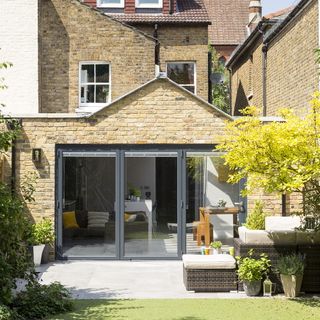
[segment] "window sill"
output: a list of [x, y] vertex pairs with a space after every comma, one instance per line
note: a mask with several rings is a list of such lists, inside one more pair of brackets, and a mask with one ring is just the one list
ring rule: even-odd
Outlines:
[[102, 109], [108, 105], [106, 104], [102, 104], [104, 105], [94, 106], [80, 106], [77, 108], [75, 110], [76, 113], [93, 113], [98, 111]]

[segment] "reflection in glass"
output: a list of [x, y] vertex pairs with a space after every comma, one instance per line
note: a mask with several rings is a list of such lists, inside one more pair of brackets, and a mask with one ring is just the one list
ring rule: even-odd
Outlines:
[[125, 161], [125, 192], [126, 196], [124, 218], [124, 233], [125, 257], [177, 257], [177, 157], [146, 156], [142, 157], [132, 156], [126, 156]]
[[194, 63], [168, 63], [167, 65], [167, 69], [168, 77], [172, 80], [179, 84], [185, 85], [190, 84], [194, 85]]
[[90, 65], [82, 65], [81, 68], [81, 83], [85, 83], [94, 82], [94, 65], [92, 64]]
[[227, 183], [229, 173], [228, 169], [224, 164], [224, 160], [218, 156], [209, 156], [198, 154], [187, 154], [187, 201], [186, 220], [187, 224], [186, 229], [187, 253], [200, 253], [199, 243], [204, 242], [204, 229], [209, 227], [211, 240], [220, 240], [225, 244], [230, 244], [233, 240], [234, 217], [232, 214], [218, 215], [210, 215], [209, 224], [204, 223], [200, 226], [203, 221], [203, 218], [200, 213], [200, 208], [204, 207], [217, 208], [224, 202], [227, 208], [235, 207], [235, 203], [239, 202], [239, 186]]
[[71, 257], [116, 257], [115, 234], [115, 213], [114, 209], [115, 197], [115, 157], [96, 158], [80, 157], [65, 157], [63, 165], [63, 211], [62, 215], [63, 229], [63, 237], [62, 239], [64, 255]]

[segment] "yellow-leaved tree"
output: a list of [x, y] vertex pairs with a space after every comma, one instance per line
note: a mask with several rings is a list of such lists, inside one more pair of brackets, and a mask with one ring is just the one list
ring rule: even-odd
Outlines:
[[254, 107], [248, 107], [243, 110], [243, 117], [227, 124], [226, 134], [218, 149], [225, 152], [224, 158], [232, 173], [229, 178], [229, 182], [236, 183], [245, 177], [247, 180], [246, 189], [242, 192], [246, 195], [261, 187], [265, 192], [270, 193], [274, 192], [282, 194], [297, 192], [303, 193], [303, 215], [313, 215], [318, 221], [316, 228], [320, 229], [320, 185], [319, 181], [320, 173], [320, 92], [316, 92], [311, 100], [309, 113], [302, 119], [288, 109], [281, 110], [282, 121], [264, 123], [258, 116], [258, 109]]

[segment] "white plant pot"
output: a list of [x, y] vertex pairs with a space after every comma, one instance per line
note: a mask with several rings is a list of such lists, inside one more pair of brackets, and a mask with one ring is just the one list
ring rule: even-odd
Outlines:
[[43, 251], [45, 247], [45, 245], [43, 244], [39, 245], [37, 245], [33, 246], [33, 256], [34, 264], [36, 267], [41, 265], [41, 262]]
[[214, 248], [213, 249], [213, 254], [222, 254], [222, 249], [220, 248], [216, 248], [218, 249]]

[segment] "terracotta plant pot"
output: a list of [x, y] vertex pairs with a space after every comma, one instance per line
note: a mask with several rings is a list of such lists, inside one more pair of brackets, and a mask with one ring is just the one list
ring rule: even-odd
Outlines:
[[259, 294], [261, 290], [261, 280], [257, 280], [259, 281], [243, 281], [243, 287], [245, 292], [247, 296], [255, 296], [259, 295]]
[[280, 276], [284, 291], [286, 297], [290, 297], [291, 298], [296, 297], [299, 295], [301, 288], [302, 283], [303, 275], [283, 275], [281, 274]]

